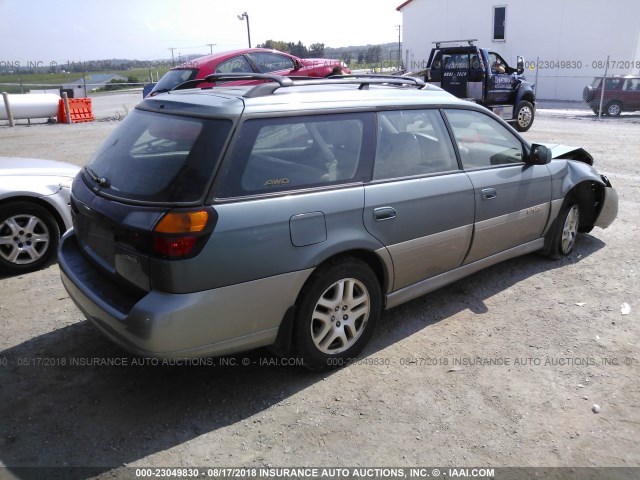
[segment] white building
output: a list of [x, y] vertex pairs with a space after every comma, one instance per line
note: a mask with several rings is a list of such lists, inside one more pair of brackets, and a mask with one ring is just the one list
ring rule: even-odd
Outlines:
[[478, 39], [475, 45], [495, 51], [514, 66], [517, 54], [525, 57], [527, 79], [536, 83], [537, 97], [541, 99], [581, 100], [583, 87], [590, 83], [594, 76], [604, 74], [608, 55], [610, 60], [608, 74], [640, 74], [640, 0], [539, 0], [535, 1], [517, 0], [407, 0], [396, 8], [403, 15], [403, 48], [405, 65], [411, 71], [418, 71], [425, 66], [434, 41], [465, 39]]

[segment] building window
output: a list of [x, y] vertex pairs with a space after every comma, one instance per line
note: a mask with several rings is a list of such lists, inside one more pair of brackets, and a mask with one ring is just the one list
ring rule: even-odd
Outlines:
[[505, 41], [506, 17], [506, 6], [497, 6], [493, 8], [493, 41]]

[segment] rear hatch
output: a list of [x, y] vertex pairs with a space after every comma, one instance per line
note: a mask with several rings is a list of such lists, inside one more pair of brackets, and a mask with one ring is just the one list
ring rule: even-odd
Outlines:
[[201, 118], [153, 112], [135, 109], [104, 143], [74, 182], [72, 190], [72, 208], [74, 227], [79, 249], [100, 272], [118, 283], [144, 291], [159, 287], [153, 280], [154, 263], [195, 257], [202, 247], [216, 223], [216, 213], [205, 201], [224, 147], [232, 127], [232, 120]]

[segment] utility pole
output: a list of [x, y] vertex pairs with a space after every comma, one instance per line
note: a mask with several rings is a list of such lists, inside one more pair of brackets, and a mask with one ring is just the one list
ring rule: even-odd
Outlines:
[[398, 53], [397, 55], [398, 69], [400, 69], [401, 61], [401, 25], [396, 25], [396, 27], [398, 31]]
[[168, 48], [170, 49], [167, 49], [171, 51], [172, 59], [172, 67], [175, 66], [174, 57], [174, 50], [178, 49], [174, 47], [175, 48]]
[[211, 43], [209, 44], [205, 44], [210, 47], [210, 54], [212, 54], [212, 47], [217, 45], [218, 44]]

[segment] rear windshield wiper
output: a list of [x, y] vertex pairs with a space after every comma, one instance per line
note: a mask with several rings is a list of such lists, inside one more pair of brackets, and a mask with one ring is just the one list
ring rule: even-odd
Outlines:
[[110, 184], [109, 180], [104, 177], [101, 177], [96, 174], [90, 167], [85, 167], [85, 170], [93, 181], [99, 186], [103, 188], [106, 188], [110, 186]]
[[162, 89], [154, 90], [148, 94], [149, 97], [154, 96], [158, 94], [169, 92], [170, 92], [171, 89], [167, 88], [160, 88]]

